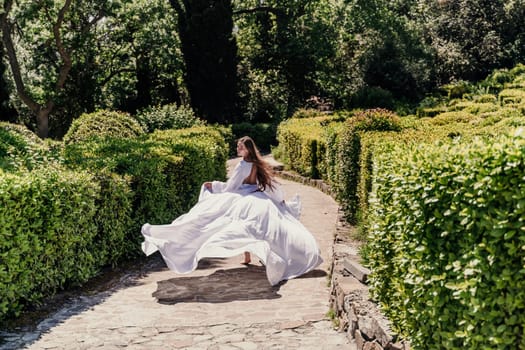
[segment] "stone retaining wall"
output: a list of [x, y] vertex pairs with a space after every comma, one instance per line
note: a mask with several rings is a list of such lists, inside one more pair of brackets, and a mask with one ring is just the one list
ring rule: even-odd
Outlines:
[[[359, 264], [360, 259], [358, 253], [359, 243], [354, 241], [350, 237], [351, 226], [346, 223], [341, 209], [338, 214], [338, 221], [333, 245], [331, 271], [331, 297], [330, 304], [335, 317], [334, 321], [338, 326], [340, 331], [346, 332], [348, 338], [354, 341], [358, 350], [410, 350], [410, 343], [399, 340], [391, 330], [387, 319], [380, 311], [377, 304], [370, 300], [366, 280], [370, 271]], [[329, 195], [334, 196], [329, 186], [322, 181], [308, 178], [274, 167], [276, 174], [280, 177], [314, 187]]]

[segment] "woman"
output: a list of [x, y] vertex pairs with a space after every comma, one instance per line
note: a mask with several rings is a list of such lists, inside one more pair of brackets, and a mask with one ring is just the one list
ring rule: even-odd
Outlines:
[[197, 204], [187, 213], [179, 217], [169, 225], [153, 225], [145, 224], [142, 229], [145, 240], [142, 246], [144, 253], [149, 255], [159, 250], [169, 268], [178, 273], [189, 273], [195, 269], [199, 260], [205, 257], [229, 257], [245, 253], [244, 263], [250, 263], [250, 253], [257, 255], [266, 268], [267, 278], [272, 285], [301, 275], [317, 267], [322, 261], [317, 243], [309, 231], [298, 221], [300, 204], [297, 196], [292, 202], [285, 202], [280, 186], [273, 178], [268, 166], [261, 157], [252, 139], [246, 136], [238, 140], [237, 151], [242, 159], [235, 168], [227, 182], [213, 181], [204, 183]]

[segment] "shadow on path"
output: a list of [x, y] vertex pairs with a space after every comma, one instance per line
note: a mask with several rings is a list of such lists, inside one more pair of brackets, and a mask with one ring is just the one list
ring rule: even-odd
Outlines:
[[182, 302], [202, 302], [221, 303], [239, 300], [274, 299], [282, 297], [278, 292], [283, 283], [273, 286], [270, 285], [266, 276], [265, 267], [261, 266], [248, 265], [247, 267], [229, 269], [227, 270], [220, 269], [208, 276], [186, 277], [179, 277], [161, 281], [158, 282], [157, 290], [152, 295], [162, 304], [174, 304]]
[[328, 275], [326, 271], [320, 269], [316, 269], [309, 272], [298, 277], [295, 278], [299, 279], [310, 278], [315, 278], [324, 277]]
[[[245, 267], [229, 269], [220, 269], [207, 276], [185, 277], [179, 277], [157, 282], [157, 289], [152, 295], [162, 304], [174, 304], [182, 302], [197, 302], [220, 303], [243, 300], [276, 299], [282, 297], [278, 292], [280, 288], [287, 281], [283, 281], [275, 286], [271, 286], [267, 280], [265, 266], [249, 265]], [[297, 278], [314, 278], [323, 277], [327, 275], [326, 271], [317, 269]]]

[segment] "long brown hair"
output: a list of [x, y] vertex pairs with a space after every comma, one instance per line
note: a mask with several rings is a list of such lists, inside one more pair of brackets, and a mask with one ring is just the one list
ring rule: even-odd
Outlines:
[[261, 156], [257, 147], [252, 139], [248, 136], [244, 136], [237, 141], [243, 143], [245, 147], [248, 151], [248, 154], [245, 160], [254, 164], [256, 168], [256, 176], [258, 184], [259, 191], [265, 191], [267, 187], [273, 190], [274, 186], [274, 181], [271, 169], [267, 162], [263, 160]]

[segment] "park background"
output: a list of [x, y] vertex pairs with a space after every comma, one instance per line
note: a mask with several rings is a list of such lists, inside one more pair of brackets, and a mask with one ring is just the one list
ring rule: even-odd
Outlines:
[[521, 1], [348, 1], [308, 0], [290, 1], [20, 1], [4, 0], [1, 12], [2, 50], [0, 92], [0, 231], [0, 318], [11, 319], [59, 290], [84, 283], [105, 268], [139, 256], [140, 224], [168, 222], [192, 206], [202, 181], [225, 178], [225, 165], [237, 137], [250, 134], [260, 146], [297, 173], [327, 182], [362, 244], [362, 259], [372, 270], [372, 293], [400, 335], [409, 339], [414, 348], [525, 349], [525, 224], [525, 145], [522, 127], [525, 123], [525, 3]]

